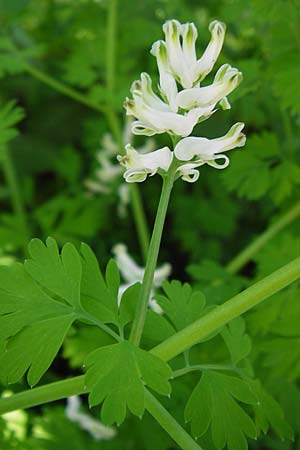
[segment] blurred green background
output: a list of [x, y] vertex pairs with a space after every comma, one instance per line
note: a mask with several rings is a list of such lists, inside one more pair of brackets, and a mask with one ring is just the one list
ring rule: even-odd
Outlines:
[[[107, 140], [120, 146], [123, 141], [125, 116], [122, 105], [133, 81], [145, 70], [157, 81], [156, 60], [148, 53], [153, 42], [163, 37], [161, 27], [165, 20], [175, 18], [182, 22], [193, 21], [199, 30], [198, 55], [209, 41], [208, 23], [216, 18], [228, 24], [225, 43], [216, 67], [226, 62], [243, 71], [244, 81], [230, 97], [232, 107], [230, 111], [216, 113], [213, 118], [197, 126], [193, 134], [208, 137], [222, 136], [234, 122], [242, 121], [246, 123], [247, 145], [230, 153], [231, 166], [222, 172], [204, 165], [198, 182], [192, 185], [178, 181], [173, 192], [162, 245], [160, 261], [172, 263], [172, 277], [192, 282], [206, 291], [212, 303], [220, 303], [251, 282], [264, 276], [300, 254], [300, 212], [241, 269], [238, 276], [225, 272], [224, 267], [247, 245], [292, 208], [299, 208], [300, 176], [300, 0], [118, 0], [114, 14], [109, 14], [112, 3], [108, 0], [0, 0], [0, 163], [0, 261], [22, 260], [26, 254], [27, 241], [32, 237], [54, 236], [59, 243], [85, 241], [93, 247], [103, 267], [116, 243], [123, 242], [138, 264], [144, 265], [130, 205], [120, 205], [121, 176], [111, 180], [105, 192], [91, 192], [85, 180], [96, 181], [97, 155], [105, 149]], [[130, 418], [115, 440], [99, 443], [65, 419], [62, 404], [48, 410], [38, 409], [23, 417], [26, 427], [20, 425], [21, 432], [7, 431], [1, 448], [75, 450], [100, 448], [107, 449], [165, 450], [172, 447], [170, 441], [148, 417], [142, 422]], [[297, 436], [299, 432], [300, 392], [298, 387], [300, 348], [300, 309], [291, 301], [290, 320], [295, 322], [294, 360], [286, 361], [291, 335], [279, 334], [286, 346], [277, 362], [269, 355], [269, 364], [261, 370], [286, 412]], [[45, 382], [80, 372], [81, 363], [92, 336], [85, 336], [84, 328], [68, 340], [63, 355], [57, 361]], [[274, 325], [281, 312], [267, 305], [249, 315], [249, 326], [259, 352], [262, 340], [274, 338]], [[161, 180], [156, 176], [139, 186], [149, 228], [152, 224], [158, 202]], [[300, 444], [281, 441], [272, 435], [255, 444], [254, 448], [280, 449], [300, 449]], [[179, 385], [172, 409], [180, 417], [181, 399], [185, 397], [187, 385]], [[164, 136], [154, 136], [156, 149], [169, 143]], [[148, 138], [140, 137], [132, 141], [137, 147], [145, 144]], [[300, 300], [298, 286], [288, 296]], [[111, 19], [115, 25], [115, 37], [110, 35]], [[219, 287], [210, 285], [217, 277], [222, 281]], [[43, 439], [36, 437], [36, 430], [44, 430]], [[284, 393], [278, 389], [278, 378], [284, 387]]]

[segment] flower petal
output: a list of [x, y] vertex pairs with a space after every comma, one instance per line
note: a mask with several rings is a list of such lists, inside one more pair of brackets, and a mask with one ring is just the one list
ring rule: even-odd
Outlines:
[[226, 25], [223, 23], [216, 20], [211, 22], [209, 26], [209, 30], [211, 33], [211, 39], [207, 47], [202, 56], [196, 63], [193, 69], [194, 75], [193, 77], [195, 81], [201, 81], [205, 78], [208, 73], [210, 73], [219, 55], [223, 45], [226, 29]]
[[160, 79], [160, 90], [162, 94], [166, 99], [169, 104], [172, 111], [177, 112], [178, 108], [175, 100], [178, 91], [176, 81], [173, 76], [169, 67], [166, 46], [164, 41], [156, 41], [153, 45], [150, 53], [156, 57], [159, 71]]
[[176, 172], [178, 172], [183, 181], [186, 181], [192, 183], [197, 181], [199, 177], [200, 173], [196, 168], [197, 167], [204, 164], [204, 162], [201, 164], [195, 163], [191, 163], [183, 164], [182, 166], [178, 167]]
[[173, 154], [169, 148], [165, 147], [149, 153], [145, 154], [141, 154], [136, 151], [129, 143], [126, 147], [126, 155], [123, 156], [119, 155], [118, 160], [120, 163], [126, 170], [124, 174], [124, 177], [127, 182], [140, 182], [145, 181], [148, 175], [152, 176], [156, 174], [158, 170], [168, 171], [173, 159]]
[[201, 158], [205, 161], [214, 160], [214, 154], [223, 151], [227, 151], [237, 147], [244, 146], [246, 139], [245, 135], [241, 132], [244, 127], [244, 123], [237, 123], [231, 127], [231, 128], [225, 136], [214, 139], [209, 139], [201, 137], [187, 137], [178, 142], [174, 150], [174, 153], [177, 159], [184, 161], [188, 161], [194, 158], [194, 157]]
[[[163, 30], [165, 34], [165, 38], [166, 46], [170, 68], [174, 76], [179, 82], [183, 87], [189, 87], [193, 86], [192, 73], [189, 66], [186, 61], [180, 40], [184, 30], [183, 26], [176, 20], [168, 20], [163, 26]], [[190, 44], [186, 44], [189, 48], [188, 54], [190, 58], [191, 56]]]
[[177, 102], [179, 107], [186, 109], [202, 106], [203, 107], [211, 105], [214, 105], [228, 95], [239, 85], [242, 80], [242, 74], [236, 69], [225, 63], [218, 71], [212, 84], [208, 86], [183, 90], [177, 94]]

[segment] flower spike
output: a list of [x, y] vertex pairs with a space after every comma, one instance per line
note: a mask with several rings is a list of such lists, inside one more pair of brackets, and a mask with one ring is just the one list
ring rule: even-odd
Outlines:
[[199, 167], [206, 164], [218, 169], [225, 169], [229, 164], [229, 158], [222, 153], [245, 144], [246, 138], [242, 131], [244, 123], [236, 123], [225, 136], [215, 139], [209, 139], [202, 137], [190, 137], [196, 125], [209, 118], [219, 108], [226, 110], [232, 108], [227, 97], [242, 82], [242, 73], [236, 68], [232, 67], [228, 64], [223, 64], [217, 71], [212, 84], [204, 86], [200, 85], [203, 79], [211, 72], [223, 46], [226, 29], [225, 24], [216, 20], [210, 23], [209, 28], [211, 39], [201, 57], [197, 60], [196, 47], [198, 32], [194, 23], [181, 24], [178, 20], [168, 20], [162, 27], [166, 39], [157, 41], [152, 45], [151, 54], [156, 57], [159, 74], [158, 93], [154, 92], [150, 76], [145, 73], [141, 73], [141, 79], [134, 82], [131, 89], [132, 99], [127, 98], [124, 104], [127, 115], [133, 116], [136, 120], [132, 122], [132, 132], [137, 135], [149, 135], [167, 133], [173, 137], [177, 143], [173, 153], [167, 146], [150, 154], [141, 155], [132, 148], [127, 146], [127, 153], [125, 157], [119, 157], [119, 161], [126, 169], [124, 176], [127, 182], [138, 182], [142, 181], [158, 172], [168, 171], [170, 167], [174, 156], [178, 165], [176, 170], [177, 176], [188, 182], [195, 182], [199, 176]]

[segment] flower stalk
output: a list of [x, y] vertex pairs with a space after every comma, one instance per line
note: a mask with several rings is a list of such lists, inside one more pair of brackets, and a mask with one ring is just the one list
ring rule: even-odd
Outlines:
[[163, 229], [170, 197], [173, 186], [175, 174], [175, 170], [173, 169], [168, 172], [163, 178], [163, 185], [160, 199], [150, 244], [140, 295], [137, 305], [135, 317], [132, 327], [129, 341], [135, 345], [139, 345], [141, 339], [151, 291], [153, 286], [154, 273], [156, 268]]

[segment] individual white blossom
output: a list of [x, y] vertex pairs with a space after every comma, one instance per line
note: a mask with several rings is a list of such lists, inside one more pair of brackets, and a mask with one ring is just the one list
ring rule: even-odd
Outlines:
[[211, 33], [211, 39], [201, 58], [197, 61], [195, 46], [198, 35], [197, 29], [193, 23], [180, 24], [177, 20], [169, 20], [164, 24], [163, 28], [170, 69], [173, 75], [183, 88], [190, 88], [205, 78], [207, 74], [211, 72], [222, 48], [226, 29], [225, 24], [215, 20], [210, 24], [209, 29]]
[[141, 182], [145, 180], [148, 175], [153, 176], [160, 170], [167, 172], [172, 162], [173, 154], [171, 150], [167, 147], [162, 148], [150, 153], [146, 154], [141, 154], [137, 151], [128, 143], [126, 146], [126, 154], [123, 156], [118, 155], [118, 159], [121, 165], [126, 168], [124, 175], [125, 180], [129, 183], [136, 182]]
[[79, 396], [72, 396], [67, 399], [66, 414], [67, 418], [73, 422], [77, 423], [81, 429], [86, 431], [97, 441], [105, 440], [109, 440], [115, 437], [117, 433], [114, 428], [103, 425], [98, 418], [96, 419], [91, 415], [80, 411], [81, 404]]
[[202, 82], [212, 70], [221, 51], [224, 40], [226, 28], [223, 23], [215, 20], [208, 26], [212, 37], [201, 57], [197, 59], [196, 48], [196, 43], [198, 35], [197, 29], [193, 23], [182, 24], [176, 20], [169, 20], [163, 26], [165, 40], [155, 41], [150, 52], [156, 57], [159, 74], [159, 94], [154, 92], [150, 76], [146, 73], [141, 73], [141, 78], [133, 83], [131, 88], [132, 98], [127, 98], [124, 104], [127, 115], [132, 116], [137, 120], [132, 122], [132, 133], [151, 136], [155, 134], [168, 133], [177, 143], [173, 152], [167, 146], [143, 156], [130, 146], [126, 146], [126, 155], [118, 158], [122, 166], [126, 169], [124, 177], [127, 182], [141, 182], [157, 173], [163, 174], [169, 170], [171, 166], [184, 181], [193, 182], [197, 180], [199, 176], [198, 167], [207, 164], [219, 169], [227, 168], [229, 161], [228, 157], [222, 153], [245, 144], [246, 137], [241, 131], [245, 125], [239, 122], [233, 126], [225, 136], [215, 139], [190, 136], [197, 124], [207, 119], [220, 108], [224, 110], [232, 108], [227, 97], [242, 82], [242, 72], [228, 64], [223, 64], [217, 71], [211, 84], [202, 86]]
[[[220, 67], [215, 76], [213, 84], [203, 87], [196, 87], [184, 90], [177, 94], [177, 102], [179, 107], [186, 109], [194, 107], [205, 107], [213, 104], [215, 105], [222, 100], [228, 95], [239, 85], [242, 80], [242, 73], [235, 68], [232, 68], [229, 64], [225, 64]], [[226, 103], [226, 109], [231, 108], [228, 100]]]
[[[132, 285], [138, 282], [142, 282], [144, 274], [144, 268], [139, 266], [128, 253], [127, 248], [124, 244], [118, 244], [113, 247], [112, 251], [121, 274], [123, 279], [124, 279], [125, 283], [120, 286], [119, 293], [119, 301], [121, 301], [121, 298], [126, 289]], [[155, 270], [153, 282], [153, 289], [150, 296], [149, 306], [157, 313], [161, 313], [162, 311], [160, 307], [157, 303], [154, 298], [154, 289], [161, 287], [163, 281], [167, 279], [171, 273], [171, 266], [169, 263], [165, 263], [160, 267]]]
[[[190, 137], [183, 139], [177, 143], [174, 150], [174, 154], [179, 161], [190, 161], [192, 162], [180, 166], [177, 170], [185, 181], [193, 182], [197, 180], [199, 176], [199, 172], [195, 168], [207, 164], [218, 169], [223, 169], [227, 167], [229, 163], [229, 158], [220, 152], [225, 152], [237, 147], [241, 147], [245, 145], [246, 137], [242, 132], [244, 125], [243, 123], [237, 123], [232, 126], [225, 136], [214, 139], [210, 139], [199, 137]], [[217, 160], [223, 160], [223, 163], [217, 162]]]
[[194, 127], [198, 122], [207, 118], [214, 112], [214, 105], [210, 105], [203, 107], [194, 108], [183, 114], [178, 114], [171, 109], [170, 105], [166, 103], [154, 93], [150, 76], [145, 73], [141, 73], [141, 80], [136, 80], [132, 85], [131, 90], [133, 99], [126, 99], [124, 106], [128, 115], [134, 116], [139, 119], [132, 123], [132, 132], [137, 135], [141, 134], [151, 136], [155, 134], [159, 134], [168, 132], [180, 136], [186, 136], [190, 135]]
[[[93, 194], [109, 194], [116, 188], [119, 200], [118, 205], [118, 215], [123, 218], [126, 214], [127, 207], [130, 201], [130, 194], [128, 185], [121, 183], [122, 179], [123, 171], [122, 167], [118, 164], [117, 157], [119, 150], [118, 144], [113, 139], [109, 133], [106, 133], [101, 140], [101, 148], [96, 152], [97, 167], [92, 177], [88, 179], [84, 182], [86, 188]], [[154, 150], [155, 146], [153, 139], [149, 139], [144, 145], [138, 148], [140, 154], [148, 153]], [[132, 120], [127, 120], [123, 132], [124, 147], [131, 138], [131, 126]]]

